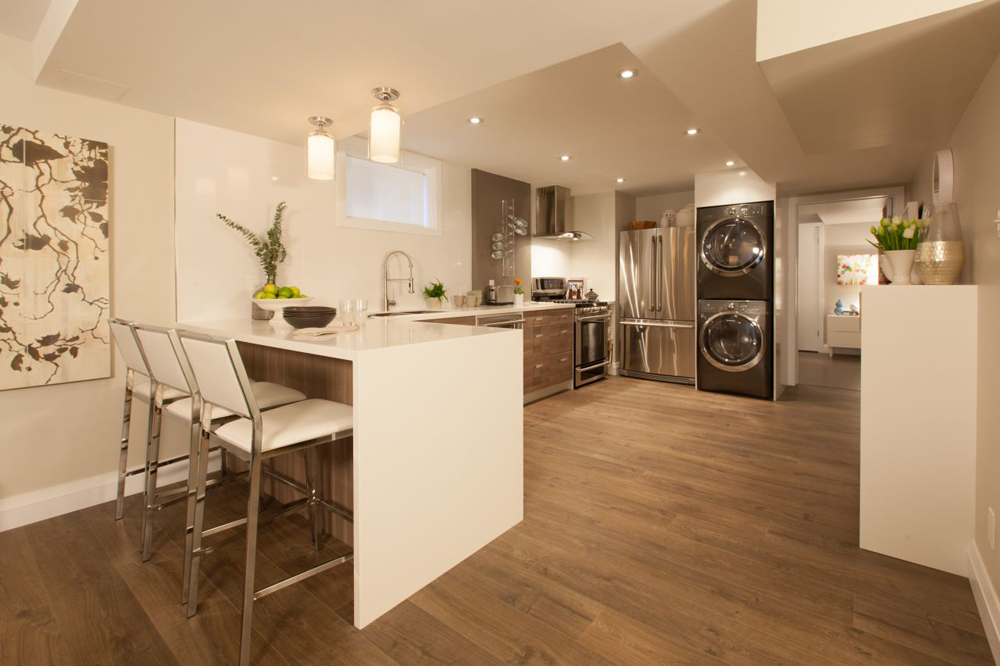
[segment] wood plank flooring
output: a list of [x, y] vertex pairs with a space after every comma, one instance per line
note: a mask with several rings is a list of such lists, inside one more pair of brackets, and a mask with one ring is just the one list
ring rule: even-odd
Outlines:
[[[317, 664], [983, 664], [993, 663], [967, 580], [858, 549], [859, 397], [853, 392], [800, 386], [778, 403], [699, 393], [688, 387], [616, 378], [531, 405], [525, 409], [525, 521], [362, 631], [352, 627], [352, 569], [347, 565], [265, 598], [255, 606], [254, 663], [282, 665]], [[184, 506], [172, 506], [156, 515], [154, 557], [147, 565], [139, 562], [137, 502], [131, 497], [124, 521], [115, 523], [111, 503], [0, 534], [0, 664], [228, 664], [236, 662], [243, 543], [237, 539], [204, 560], [199, 615], [187, 621], [180, 604]], [[344, 546], [333, 541], [318, 555], [309, 548], [304, 519], [293, 515], [261, 529], [260, 586], [329, 556]], [[208, 515], [213, 524], [241, 514], [246, 487], [235, 484], [209, 496]], [[412, 548], [434, 548], [432, 537]]]

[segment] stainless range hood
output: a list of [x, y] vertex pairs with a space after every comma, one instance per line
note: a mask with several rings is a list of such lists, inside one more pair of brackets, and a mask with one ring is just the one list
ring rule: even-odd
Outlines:
[[536, 200], [536, 218], [533, 236], [537, 238], [574, 241], [587, 240], [593, 240], [592, 236], [586, 233], [567, 228], [567, 208], [570, 196], [569, 188], [558, 186], [549, 186], [537, 189]]

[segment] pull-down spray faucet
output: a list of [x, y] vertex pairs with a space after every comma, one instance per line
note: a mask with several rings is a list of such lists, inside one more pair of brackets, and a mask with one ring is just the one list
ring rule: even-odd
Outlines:
[[[391, 306], [396, 305], [396, 301], [389, 298], [388, 290], [389, 282], [408, 282], [408, 293], [414, 293], [413, 262], [409, 255], [402, 251], [396, 250], [388, 253], [385, 257], [382, 264], [383, 274], [383, 311], [388, 311]], [[390, 278], [389, 273], [388, 262], [391, 257], [397, 254], [402, 255], [408, 261], [409, 267], [409, 278]]]

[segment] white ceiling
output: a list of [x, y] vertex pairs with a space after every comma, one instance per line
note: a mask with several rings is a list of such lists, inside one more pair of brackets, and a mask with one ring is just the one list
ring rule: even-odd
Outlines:
[[[692, 174], [720, 170], [728, 159], [739, 159], [708, 130], [689, 137], [685, 130], [700, 125], [696, 116], [654, 76], [644, 73], [637, 57], [620, 43], [496, 85], [407, 117], [404, 140], [409, 149], [543, 186], [557, 184], [569, 187], [576, 195], [617, 189], [637, 195], [692, 188]], [[639, 75], [624, 81], [617, 74], [628, 67], [638, 67]], [[467, 122], [471, 116], [482, 116], [486, 122], [474, 126]], [[565, 163], [559, 158], [566, 153], [573, 158]], [[625, 184], [616, 184], [617, 177], [625, 177]]]
[[0, 33], [25, 41], [32, 41], [36, 35], [50, 3], [50, 0], [0, 0]]
[[[842, 141], [805, 151], [799, 138], [806, 132], [821, 137], [823, 115], [797, 117], [794, 128], [756, 58], [756, 2], [749, 0], [560, 0], [475, 3], [459, 0], [427, 2], [308, 0], [277, 4], [270, 0], [173, 0], [166, 2], [123, 0], [80, 0], [37, 79], [58, 88], [67, 71], [128, 87], [120, 103], [293, 143], [302, 143], [308, 130], [307, 115], [332, 116], [339, 138], [365, 130], [372, 86], [391, 85], [403, 92], [399, 104], [406, 118], [404, 147], [539, 184], [564, 183], [580, 193], [615, 188], [614, 177], [625, 176], [624, 190], [640, 194], [691, 188], [694, 173], [717, 170], [727, 158], [748, 166], [788, 195], [907, 183], [937, 137], [951, 132], [953, 110], [929, 119], [937, 127], [893, 137], [887, 146], [859, 140], [871, 127], [864, 117], [838, 128]], [[888, 77], [882, 94], [889, 98], [924, 86], [919, 71], [914, 78]], [[611, 76], [620, 63], [639, 67], [640, 77], [625, 83]], [[693, 123], [706, 131], [691, 142], [673, 130]], [[472, 113], [488, 118], [484, 125], [473, 128], [463, 122]], [[966, 83], [949, 104], [965, 109]], [[555, 161], [563, 151], [575, 157], [567, 164]]]
[[862, 199], [799, 205], [798, 212], [800, 221], [811, 216], [816, 216], [825, 224], [829, 225], [862, 223], [872, 225], [879, 222], [886, 207], [891, 207], [892, 201], [890, 197], [871, 197]]

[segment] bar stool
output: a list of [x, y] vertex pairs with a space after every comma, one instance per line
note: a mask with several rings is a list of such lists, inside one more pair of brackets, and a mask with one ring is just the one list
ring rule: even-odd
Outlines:
[[[154, 427], [154, 414], [157, 394], [161, 405], [169, 404], [189, 396], [188, 391], [165, 387], [161, 390], [154, 378], [135, 332], [135, 323], [118, 318], [112, 318], [109, 322], [113, 337], [127, 367], [119, 461], [118, 480], [116, 495], [115, 520], [123, 518], [126, 478], [146, 472], [149, 461], [148, 452], [154, 433], [159, 438], [159, 429]], [[135, 395], [148, 402], [147, 455], [147, 466], [127, 470], [130, 422], [132, 413], [132, 400]], [[188, 456], [181, 456], [161, 463], [169, 464], [183, 460]]]
[[[235, 341], [213, 339], [180, 331], [180, 340], [190, 362], [203, 400], [206, 404], [202, 419], [192, 542], [189, 554], [192, 559], [188, 617], [195, 615], [200, 558], [218, 547], [202, 548], [202, 537], [246, 524], [246, 566], [242, 606], [242, 622], [240, 644], [240, 665], [249, 665], [253, 602], [276, 591], [353, 559], [353, 552], [335, 558], [259, 590], [255, 590], [255, 568], [258, 525], [262, 518], [259, 513], [263, 460], [306, 450], [306, 486], [291, 482], [291, 486], [306, 495], [305, 499], [290, 503], [263, 520], [269, 520], [303, 504], [309, 505], [314, 547], [320, 548], [319, 507], [323, 507], [353, 522], [353, 516], [321, 499], [322, 482], [318, 446], [353, 436], [353, 410], [351, 406], [326, 400], [310, 399], [262, 412], [253, 392]], [[248, 463], [250, 484], [246, 518], [204, 530], [204, 508], [208, 450], [212, 442], [217, 442], [227, 451]], [[212, 429], [205, 415], [212, 408], [222, 408], [242, 417]], [[288, 481], [278, 475], [277, 480]]]
[[[192, 476], [197, 468], [203, 406], [196, 379], [174, 329], [134, 323], [133, 329], [148, 367], [159, 386], [182, 393], [186, 397], [171, 401], [165, 406], [165, 410], [189, 423], [189, 454], [179, 459], [189, 459], [188, 487], [167, 493], [172, 498], [159, 501], [157, 495], [157, 478], [159, 450], [159, 434], [164, 408], [160, 401], [153, 401], [153, 414], [156, 425], [148, 448], [145, 499], [141, 533], [142, 560], [147, 561], [151, 555], [153, 516], [157, 510], [184, 499], [191, 492]], [[261, 409], [270, 409], [307, 399], [302, 392], [280, 384], [268, 382], [251, 382], [251, 389]], [[224, 410], [216, 410], [210, 417], [210, 426], [215, 427], [238, 416]], [[182, 600], [187, 601], [187, 579], [186, 574]], [[191, 563], [186, 558], [185, 575]], [[189, 529], [185, 538], [190, 543], [191, 533]], [[193, 503], [189, 501], [189, 511], [193, 511]], [[189, 515], [187, 525], [194, 517]]]

